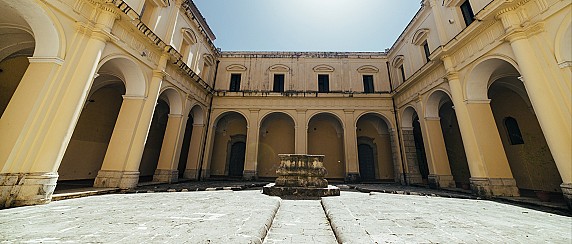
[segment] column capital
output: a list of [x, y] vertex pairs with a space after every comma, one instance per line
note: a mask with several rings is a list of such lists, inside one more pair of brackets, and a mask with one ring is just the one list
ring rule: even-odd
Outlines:
[[165, 79], [164, 78], [166, 77], [167, 73], [165, 71], [161, 70], [153, 70], [152, 73], [153, 74], [153, 78]]
[[439, 117], [425, 117], [425, 120], [430, 121], [439, 121], [442, 119]]
[[492, 99], [486, 99], [482, 100], [465, 100], [465, 104], [490, 104], [491, 100]]
[[296, 111], [298, 113], [306, 113], [307, 111], [307, 109], [305, 108], [297, 108]]
[[58, 57], [28, 57], [29, 62], [32, 63], [51, 63], [56, 64], [61, 66], [64, 62], [64, 60]]

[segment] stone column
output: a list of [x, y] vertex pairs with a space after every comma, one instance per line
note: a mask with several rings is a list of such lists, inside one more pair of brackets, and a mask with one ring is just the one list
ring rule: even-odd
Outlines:
[[118, 15], [113, 11], [114, 7], [103, 5], [96, 10], [98, 14], [94, 24], [78, 23], [76, 32], [77, 40], [66, 49], [68, 54], [65, 61], [58, 57], [30, 57], [30, 64], [0, 121], [0, 199], [0, 208], [27, 205], [41, 204], [49, 202], [54, 191], [58, 176], [57, 171], [78, 119], [89, 89], [92, 85], [97, 64], [110, 36], [111, 28]]
[[306, 154], [307, 152], [307, 146], [308, 126], [308, 122], [306, 119], [306, 109], [297, 109], [296, 112], [296, 116], [295, 141], [295, 153], [298, 154]]
[[394, 175], [395, 181], [401, 184], [405, 184], [406, 183], [403, 176], [403, 171], [401, 161], [401, 157], [399, 147], [399, 141], [397, 137], [397, 133], [398, 133], [395, 129], [391, 128], [389, 130], [391, 145], [392, 158], [394, 167]]
[[424, 131], [423, 138], [430, 171], [429, 180], [429, 184], [434, 187], [448, 188], [455, 187], [455, 183], [451, 172], [447, 153], [440, 122], [440, 118], [426, 117], [421, 124], [422, 128]]
[[448, 80], [451, 90], [452, 100], [455, 107], [455, 111], [459, 124], [471, 176], [471, 188], [478, 194], [482, 196], [519, 196], [519, 192], [509, 166], [508, 162], [492, 113], [490, 106], [490, 100], [480, 101], [465, 101], [463, 95], [463, 87], [457, 73], [450, 71], [449, 67], [452, 67], [449, 57], [445, 57], [443, 61], [448, 69]]
[[344, 144], [345, 156], [346, 182], [354, 182], [359, 181], [360, 177], [359, 172], [359, 168], [357, 139], [355, 118], [354, 113], [354, 109], [350, 110], [344, 110], [344, 120], [345, 128], [343, 128], [344, 132]]
[[257, 178], [257, 168], [258, 148], [259, 132], [260, 128], [259, 113], [260, 109], [250, 109], [249, 124], [247, 128], [246, 149], [244, 170], [243, 179], [249, 180]]
[[132, 97], [124, 96], [124, 100], [121, 107], [103, 163], [94, 184], [95, 187], [117, 187], [123, 189], [135, 188], [139, 179], [139, 167], [150, 125], [164, 75], [163, 71], [169, 57], [167, 53], [162, 55], [158, 69], [153, 71], [153, 76], [147, 88], [147, 97]]
[[186, 167], [184, 174], [184, 178], [191, 179], [197, 179], [198, 177], [199, 162], [201, 154], [201, 149], [206, 145], [203, 145], [202, 140], [205, 129], [205, 124], [193, 124], [190, 145]]
[[409, 184], [419, 184], [423, 182], [422, 177], [419, 170], [419, 165], [417, 157], [415, 142], [414, 137], [413, 128], [409, 127], [401, 127], [402, 132], [403, 148], [406, 166], [405, 173], [406, 179]]
[[153, 181], [158, 182], [166, 182], [168, 183], [177, 182], [178, 178], [178, 164], [180, 153], [180, 137], [182, 128], [184, 131], [183, 122], [183, 114], [169, 114], [167, 125], [163, 140], [160, 154], [157, 167], [153, 177]]
[[522, 78], [524, 84], [538, 120], [563, 182], [562, 187], [564, 195], [567, 199], [569, 204], [572, 205], [572, 195], [570, 191], [572, 184], [572, 126], [570, 108], [570, 90], [566, 91], [568, 96], [563, 96], [554, 83], [557, 82], [548, 79], [544, 72], [546, 64], [539, 62], [534, 50], [528, 38], [529, 35], [534, 35], [535, 30], [526, 30], [520, 27], [520, 19], [517, 15], [516, 11], [504, 11], [499, 16], [507, 33], [506, 39], [509, 41], [516, 58]]

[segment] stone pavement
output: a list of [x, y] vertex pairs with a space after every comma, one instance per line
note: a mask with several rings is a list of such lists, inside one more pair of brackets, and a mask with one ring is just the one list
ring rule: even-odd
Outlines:
[[337, 243], [335, 236], [325, 215], [320, 200], [283, 200], [270, 229], [264, 241], [265, 244], [278, 243], [330, 243], [334, 244]]
[[463, 199], [427, 196], [378, 193], [364, 193], [344, 191], [339, 197], [328, 197], [321, 200], [282, 200], [261, 194], [260, 190], [222, 191], [113, 194], [58, 201], [45, 205], [14, 208], [0, 210], [0, 243], [87, 243], [263, 243], [371, 243], [572, 243], [572, 218], [486, 200]]

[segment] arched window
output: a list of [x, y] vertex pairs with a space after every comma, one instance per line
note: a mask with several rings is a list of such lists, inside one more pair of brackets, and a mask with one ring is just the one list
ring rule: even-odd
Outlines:
[[515, 118], [510, 117], [506, 117], [504, 120], [505, 127], [511, 144], [512, 145], [524, 144], [524, 139], [523, 141], [522, 135], [517, 122]]

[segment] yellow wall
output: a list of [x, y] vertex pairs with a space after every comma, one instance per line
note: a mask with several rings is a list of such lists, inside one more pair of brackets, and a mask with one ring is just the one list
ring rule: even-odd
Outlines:
[[272, 116], [271, 118], [267, 118], [262, 124], [260, 133], [257, 166], [258, 177], [276, 177], [276, 171], [280, 164], [280, 159], [278, 158], [278, 154], [293, 154], [295, 151], [295, 128], [292, 120], [284, 115]]
[[20, 57], [11, 58], [0, 61], [0, 70], [2, 70], [0, 73], [0, 115], [2, 115], [8, 104], [10, 100], [25, 72], [28, 67], [29, 63], [27, 57], [20, 56]]
[[[340, 124], [334, 118], [328, 117], [322, 117], [318, 118], [313, 118], [310, 122], [308, 128], [308, 153], [312, 155], [325, 155], [324, 162], [324, 166], [329, 173], [325, 176], [328, 178], [345, 178], [345, 172], [344, 148], [343, 137], [343, 131]], [[336, 130], [336, 126], [341, 129]]]
[[212, 158], [211, 163], [210, 174], [214, 176], [223, 176], [228, 173], [225, 172], [228, 164], [227, 159], [227, 155], [230, 151], [228, 143], [230, 142], [232, 136], [242, 135], [246, 136], [247, 132], [246, 124], [246, 120], [242, 116], [235, 114], [229, 114], [220, 119], [217, 123], [216, 128], [215, 135], [214, 144], [212, 152]]
[[391, 150], [391, 144], [390, 137], [386, 123], [381, 120], [381, 119], [373, 117], [369, 117], [367, 118], [363, 118], [358, 121], [357, 128], [357, 137], [368, 137], [373, 139], [373, 143], [375, 144], [377, 153], [376, 179], [381, 179], [385, 180], [390, 179], [394, 179], [394, 173], [393, 158]]
[[[524, 101], [522, 97], [507, 88], [496, 88], [495, 92], [491, 97], [491, 106], [499, 132], [510, 166], [513, 175], [519, 188], [533, 190], [542, 190], [559, 192], [562, 181], [536, 117]], [[511, 145], [504, 123], [504, 119], [509, 116], [516, 119], [525, 144]]]
[[166, 129], [168, 118], [169, 111], [169, 107], [163, 100], [159, 100], [154, 112], [151, 124], [145, 145], [145, 148], [142, 157], [139, 170], [140, 172], [140, 176], [152, 176], [156, 170], [164, 136]]

